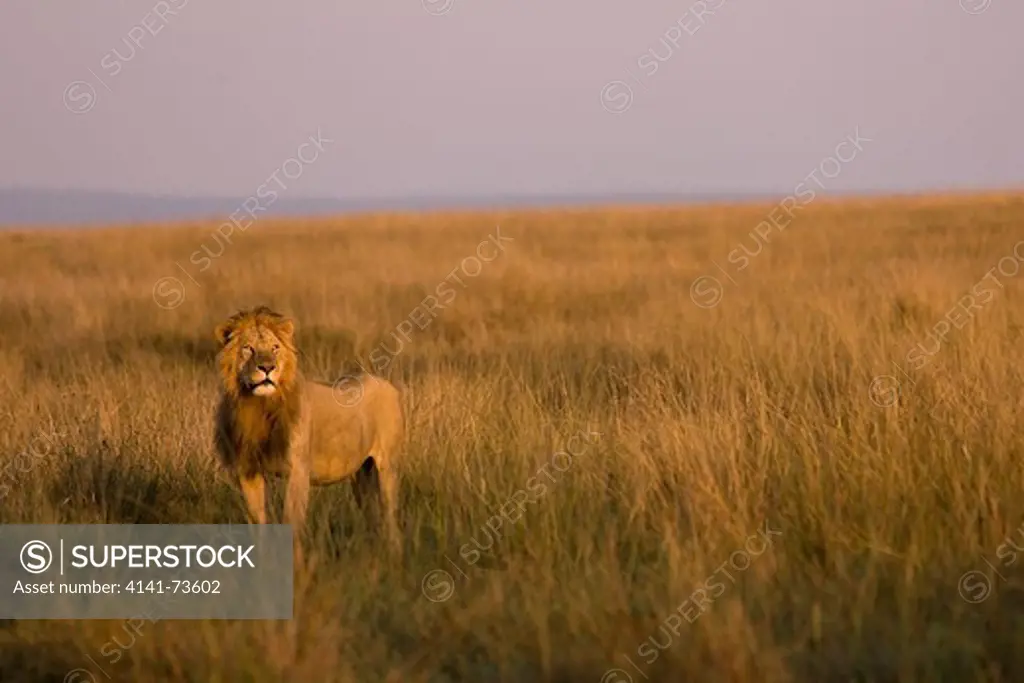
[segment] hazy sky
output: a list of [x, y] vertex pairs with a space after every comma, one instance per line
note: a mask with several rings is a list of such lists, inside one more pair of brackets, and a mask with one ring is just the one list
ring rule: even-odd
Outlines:
[[0, 7], [0, 185], [248, 196], [318, 131], [331, 142], [306, 147], [300, 176], [288, 181], [290, 196], [328, 195], [346, 198], [541, 193], [789, 191], [856, 130], [872, 141], [826, 185], [839, 191], [1024, 186], [1024, 3], [1019, 0], [735, 0], [614, 2], [607, 0], [394, 0], [375, 2], [231, 0], [106, 0], [100, 3], [9, 0]]

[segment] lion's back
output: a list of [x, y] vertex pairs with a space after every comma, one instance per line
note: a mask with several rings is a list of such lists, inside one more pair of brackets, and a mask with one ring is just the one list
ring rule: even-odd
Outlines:
[[386, 379], [371, 375], [365, 375], [333, 386], [317, 382], [306, 382], [305, 397], [309, 402], [309, 426], [313, 442], [312, 457], [335, 458], [343, 455], [348, 462], [345, 467], [358, 467], [369, 452], [383, 450], [392, 456], [404, 439], [404, 421], [400, 390]]

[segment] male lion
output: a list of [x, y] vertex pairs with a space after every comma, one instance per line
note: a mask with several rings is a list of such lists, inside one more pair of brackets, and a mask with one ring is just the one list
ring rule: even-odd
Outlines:
[[358, 502], [362, 507], [367, 486], [383, 504], [389, 539], [394, 550], [400, 548], [396, 519], [397, 481], [394, 464], [404, 437], [403, 417], [398, 389], [387, 380], [363, 373], [358, 379], [360, 396], [338, 396], [332, 386], [305, 380], [299, 372], [293, 322], [264, 306], [238, 313], [216, 328], [215, 335], [221, 346], [218, 357], [223, 393], [216, 415], [215, 443], [222, 464], [237, 476], [252, 522], [266, 524], [265, 476], [272, 475], [288, 477], [283, 521], [292, 524], [297, 554], [301, 559], [301, 533], [304, 527], [310, 485], [332, 484], [353, 475]]

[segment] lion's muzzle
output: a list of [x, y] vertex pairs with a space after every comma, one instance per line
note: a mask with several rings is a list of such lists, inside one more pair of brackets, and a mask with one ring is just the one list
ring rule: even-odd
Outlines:
[[276, 391], [278, 378], [280, 373], [276, 365], [273, 362], [265, 361], [257, 364], [255, 368], [248, 373], [247, 384], [251, 393], [258, 396], [271, 394]]

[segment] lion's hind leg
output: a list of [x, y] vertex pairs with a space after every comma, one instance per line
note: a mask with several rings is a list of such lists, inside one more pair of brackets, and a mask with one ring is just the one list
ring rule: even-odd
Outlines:
[[385, 532], [393, 545], [399, 542], [397, 523], [397, 497], [398, 483], [395, 471], [372, 456], [363, 463], [353, 479], [353, 487], [358, 505], [376, 530], [380, 527], [380, 514], [383, 513], [386, 526]]
[[378, 469], [380, 496], [384, 510], [388, 540], [390, 545], [394, 551], [401, 552], [402, 543], [397, 522], [398, 494], [398, 481], [397, 474], [392, 467], [386, 466]]
[[373, 457], [368, 457], [357, 471], [352, 481], [353, 489], [357, 505], [364, 513], [368, 515], [374, 512], [373, 508], [380, 498], [380, 483], [378, 470]]
[[374, 452], [376, 457], [379, 482], [380, 496], [386, 523], [386, 532], [391, 549], [397, 556], [402, 554], [403, 542], [398, 523], [399, 491], [399, 471], [396, 467], [396, 460], [400, 457], [404, 442], [404, 427], [402, 414], [400, 409], [395, 412], [391, 423], [380, 433]]

